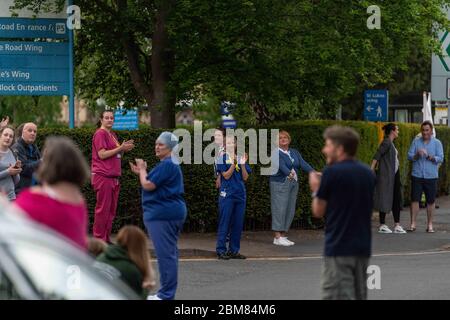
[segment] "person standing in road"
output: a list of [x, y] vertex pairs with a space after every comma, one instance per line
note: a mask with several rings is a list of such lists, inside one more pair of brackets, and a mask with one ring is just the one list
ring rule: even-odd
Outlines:
[[405, 234], [406, 232], [400, 224], [400, 213], [402, 205], [401, 186], [399, 165], [398, 152], [393, 142], [399, 135], [399, 127], [393, 123], [388, 123], [383, 128], [385, 137], [374, 156], [372, 161], [371, 168], [376, 174], [377, 180], [374, 197], [374, 209], [379, 211], [379, 217], [380, 225], [378, 231], [380, 233], [392, 233], [392, 231], [385, 223], [386, 214], [392, 211], [394, 220], [394, 233], [399, 234]]
[[119, 179], [121, 175], [121, 159], [124, 152], [131, 151], [134, 147], [134, 143], [132, 139], [119, 144], [117, 135], [112, 130], [114, 122], [114, 114], [112, 110], [106, 110], [101, 113], [99, 121], [97, 125], [98, 128], [93, 136], [92, 143], [91, 181], [93, 188], [96, 193], [96, 203], [93, 230], [93, 236], [110, 243], [110, 237], [113, 221], [116, 215], [120, 186]]
[[313, 216], [317, 218], [325, 218], [325, 237], [324, 260], [322, 275], [322, 298], [335, 300], [350, 299], [367, 299], [366, 272], [371, 254], [371, 220], [373, 204], [373, 195], [375, 184], [375, 175], [369, 167], [355, 159], [360, 137], [352, 128], [333, 126], [324, 131], [325, 146], [322, 150], [326, 158], [327, 166], [323, 172], [322, 176], [314, 172], [310, 173], [309, 180], [313, 198], [312, 205]]
[[187, 215], [187, 208], [183, 197], [184, 191], [183, 177], [179, 162], [172, 153], [177, 146], [179, 140], [172, 132], [162, 132], [155, 142], [155, 153], [160, 162], [147, 174], [147, 163], [141, 159], [136, 159], [136, 164], [130, 163], [131, 170], [138, 176], [142, 189], [142, 204], [144, 215], [144, 223], [155, 248], [158, 263], [160, 278], [160, 288], [156, 294], [148, 296], [147, 300], [174, 300], [178, 282], [178, 252], [177, 243]]
[[433, 125], [430, 121], [426, 121], [421, 124], [421, 136], [414, 139], [408, 152], [408, 160], [412, 161], [411, 194], [411, 205], [410, 209], [411, 221], [410, 229], [407, 230], [411, 232], [416, 231], [416, 221], [419, 210], [419, 204], [423, 192], [425, 193], [427, 208], [427, 225], [426, 232], [430, 233], [434, 233], [433, 224], [433, 217], [435, 206], [435, 200], [437, 192], [437, 185], [439, 166], [444, 161], [443, 147], [441, 141], [433, 137]]

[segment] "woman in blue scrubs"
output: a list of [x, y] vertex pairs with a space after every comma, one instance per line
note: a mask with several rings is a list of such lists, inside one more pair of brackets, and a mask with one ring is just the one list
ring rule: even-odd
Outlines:
[[[225, 153], [217, 164], [217, 170], [221, 178], [219, 198], [219, 220], [217, 236], [216, 252], [219, 259], [223, 260], [234, 259], [245, 259], [246, 257], [240, 254], [240, 241], [244, 223], [246, 200], [246, 191], [244, 182], [248, 179], [249, 174], [252, 171], [247, 163], [247, 154], [238, 159], [236, 152], [236, 141], [234, 136], [226, 136], [225, 141]], [[230, 235], [230, 239], [228, 249], [226, 240], [228, 232]]]
[[130, 163], [131, 170], [138, 175], [142, 188], [142, 203], [144, 215], [144, 223], [155, 248], [158, 264], [160, 276], [160, 288], [156, 295], [149, 296], [147, 300], [174, 300], [177, 287], [178, 271], [178, 253], [177, 242], [185, 220], [187, 212], [185, 202], [183, 198], [184, 191], [183, 178], [179, 164], [176, 158], [172, 154], [173, 149], [178, 145], [178, 138], [173, 134], [169, 132], [163, 132], [156, 141], [155, 146], [155, 154], [161, 161], [147, 174], [147, 163], [141, 159], [136, 159], [136, 164]]

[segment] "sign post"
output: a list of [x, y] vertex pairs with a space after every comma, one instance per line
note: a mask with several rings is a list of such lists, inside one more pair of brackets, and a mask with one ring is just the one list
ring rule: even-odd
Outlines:
[[[74, 34], [73, 27], [70, 27], [68, 31], [69, 33], [69, 92], [69, 128], [73, 129], [75, 126], [75, 115], [74, 94], [74, 63], [73, 54], [74, 38]], [[69, 7], [73, 5], [73, 0], [68, 0]]]
[[[438, 35], [441, 47], [440, 48], [440, 55], [433, 54], [432, 57], [431, 91], [431, 98], [436, 104], [443, 105], [445, 101], [447, 105], [447, 124], [450, 128], [450, 108], [448, 107], [450, 99], [450, 51], [450, 33], [446, 30], [441, 30]], [[447, 17], [450, 21], [450, 9], [446, 9]]]
[[[13, 13], [10, 9], [14, 4], [14, 0], [0, 0], [0, 39], [11, 39], [11, 41], [0, 41], [0, 95], [7, 95], [52, 96], [65, 95], [69, 96], [69, 122], [70, 128], [74, 128], [74, 87], [73, 64], [73, 32], [67, 23], [67, 2], [60, 13], [40, 13], [36, 16], [32, 11], [25, 9], [13, 11], [18, 16], [12, 17]], [[72, 5], [72, 0], [68, 0], [68, 4]]]
[[369, 121], [379, 121], [384, 122], [388, 121], [388, 90], [366, 90], [364, 94], [364, 110], [363, 114], [364, 120]]
[[363, 112], [364, 120], [368, 121], [372, 121], [376, 122], [379, 144], [383, 139], [382, 125], [381, 122], [388, 122], [388, 103], [389, 99], [387, 90], [366, 90], [364, 94], [364, 110]]

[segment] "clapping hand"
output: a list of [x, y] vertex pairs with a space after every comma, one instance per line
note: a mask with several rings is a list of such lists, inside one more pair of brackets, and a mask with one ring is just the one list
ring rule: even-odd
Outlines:
[[9, 123], [9, 116], [8, 116], [4, 118], [3, 118], [0, 123], [0, 128], [6, 127]]
[[134, 147], [134, 140], [126, 140], [128, 141], [124, 141], [121, 145], [121, 147], [122, 151], [126, 152], [131, 151]]
[[137, 168], [140, 170], [147, 170], [147, 164], [144, 160], [140, 159], [135, 159]]
[[248, 160], [248, 156], [247, 153], [243, 153], [245, 154], [241, 157], [239, 157], [238, 164], [244, 165], [247, 161]]
[[132, 172], [138, 175], [140, 170], [139, 169], [134, 163], [130, 162], [129, 163], [130, 167]]

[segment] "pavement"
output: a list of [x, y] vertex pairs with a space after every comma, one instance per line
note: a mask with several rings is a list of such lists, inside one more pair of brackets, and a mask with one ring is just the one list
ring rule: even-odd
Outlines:
[[[435, 213], [434, 220], [434, 227], [435, 233], [426, 233], [426, 209], [421, 209], [418, 218], [417, 229], [414, 233], [400, 234], [377, 234], [378, 214], [374, 213], [372, 220], [373, 240], [372, 248], [374, 255], [393, 255], [401, 253], [408, 253], [446, 251], [450, 251], [450, 196], [439, 197], [436, 202], [439, 206]], [[324, 240], [324, 229], [320, 230], [290, 230], [289, 239], [295, 242], [295, 246], [285, 247], [273, 245], [273, 233], [269, 231], [244, 232], [241, 241], [241, 253], [252, 259], [270, 259], [312, 257], [322, 256]], [[182, 233], [178, 245], [181, 260], [210, 259], [216, 259], [215, 249], [216, 233]], [[405, 207], [401, 214], [401, 223], [406, 230], [409, 226], [410, 220], [409, 207]], [[393, 229], [393, 220], [392, 215], [388, 214], [385, 221], [389, 227]], [[150, 250], [154, 253], [153, 246], [150, 241]]]

